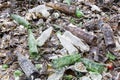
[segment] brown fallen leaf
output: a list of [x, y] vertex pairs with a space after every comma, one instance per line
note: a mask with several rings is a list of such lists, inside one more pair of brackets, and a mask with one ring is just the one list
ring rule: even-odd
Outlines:
[[0, 6], [0, 10], [4, 8], [10, 7], [11, 5], [11, 4], [8, 0], [7, 2], [1, 3]]
[[11, 50], [10, 52], [8, 52], [6, 53], [6, 57], [3, 63], [6, 64], [11, 64], [15, 61], [15, 57], [16, 58], [14, 54], [13, 55]]
[[118, 31], [116, 30], [120, 30], [120, 14], [116, 14], [118, 15], [114, 15], [110, 18], [109, 22], [113, 30]]

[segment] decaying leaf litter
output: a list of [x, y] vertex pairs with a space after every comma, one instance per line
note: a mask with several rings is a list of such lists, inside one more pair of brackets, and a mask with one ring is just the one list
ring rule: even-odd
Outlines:
[[0, 61], [0, 80], [28, 80], [26, 79], [34, 80], [74, 80], [120, 80], [120, 74], [119, 70], [120, 64], [120, 24], [120, 0], [75, 0], [77, 1], [71, 0], [35, 0], [37, 1], [27, 0], [21, 1], [15, 0], [9, 1], [1, 0], [0, 3]]

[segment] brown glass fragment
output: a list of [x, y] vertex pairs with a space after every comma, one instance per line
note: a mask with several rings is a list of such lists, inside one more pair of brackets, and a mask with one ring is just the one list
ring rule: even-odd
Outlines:
[[90, 53], [94, 55], [94, 59], [95, 61], [99, 61], [99, 56], [98, 58], [99, 52], [99, 48], [97, 47], [93, 47], [90, 49]]
[[115, 23], [119, 21], [120, 19], [120, 14], [116, 14], [118, 15], [115, 15], [110, 18], [110, 22], [113, 23]]
[[120, 32], [120, 20], [118, 23], [118, 29]]
[[109, 24], [105, 23], [103, 23], [102, 20], [99, 24], [99, 27], [103, 33], [104, 34], [104, 38], [105, 42], [107, 48], [111, 48], [115, 47], [114, 36], [113, 38], [113, 33], [112, 29]]
[[30, 78], [32, 77], [35, 78], [38, 76], [39, 76], [39, 74], [37, 70], [30, 60], [28, 59], [24, 56], [18, 52], [17, 51], [18, 62], [20, 66], [24, 72], [27, 77]]
[[98, 30], [98, 19], [95, 19], [91, 20], [85, 23], [84, 26], [88, 31], [94, 30]]
[[113, 30], [116, 31], [120, 30], [120, 14], [119, 14], [112, 16], [109, 21], [110, 24]]
[[96, 45], [97, 37], [94, 35], [92, 35], [82, 30], [81, 28], [69, 26], [67, 27], [66, 25], [64, 28], [69, 31], [76, 36], [86, 41], [86, 43], [94, 45]]
[[49, 2], [51, 3], [46, 3], [46, 6], [50, 7], [56, 10], [58, 10], [64, 13], [72, 15], [75, 15], [76, 9], [76, 7], [74, 6], [70, 6], [66, 4], [60, 3], [55, 3]]

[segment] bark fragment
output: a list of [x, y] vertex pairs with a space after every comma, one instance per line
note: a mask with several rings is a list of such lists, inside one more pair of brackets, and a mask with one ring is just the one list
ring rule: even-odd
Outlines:
[[4, 9], [2, 8], [7, 8], [11, 6], [11, 3], [8, 1], [1, 4], [0, 2], [0, 10]]

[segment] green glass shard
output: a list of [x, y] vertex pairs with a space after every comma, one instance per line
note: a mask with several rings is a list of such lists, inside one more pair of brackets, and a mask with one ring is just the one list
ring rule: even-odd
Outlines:
[[84, 16], [83, 12], [81, 11], [77, 8], [76, 7], [76, 12], [75, 13], [76, 17], [80, 18]]
[[98, 63], [88, 59], [84, 58], [81, 59], [81, 60], [85, 65], [86, 67], [89, 71], [101, 73], [106, 70], [106, 68], [104, 64]]
[[18, 15], [14, 14], [11, 15], [11, 16], [18, 24], [22, 25], [27, 28], [30, 28], [30, 23], [24, 18]]
[[19, 70], [17, 70], [14, 72], [14, 76], [17, 77], [21, 76], [21, 75], [24, 73]]
[[54, 69], [55, 68], [59, 68], [70, 65], [70, 64], [74, 64], [74, 63], [79, 61], [81, 57], [79, 54], [73, 54], [75, 55], [70, 55], [66, 56], [56, 59], [55, 59], [52, 61]]
[[28, 42], [30, 55], [32, 57], [37, 57], [38, 53], [36, 41], [31, 30], [32, 29], [28, 29], [29, 37], [28, 38]]
[[109, 52], [106, 54], [106, 57], [110, 60], [115, 60], [116, 58], [114, 55]]

